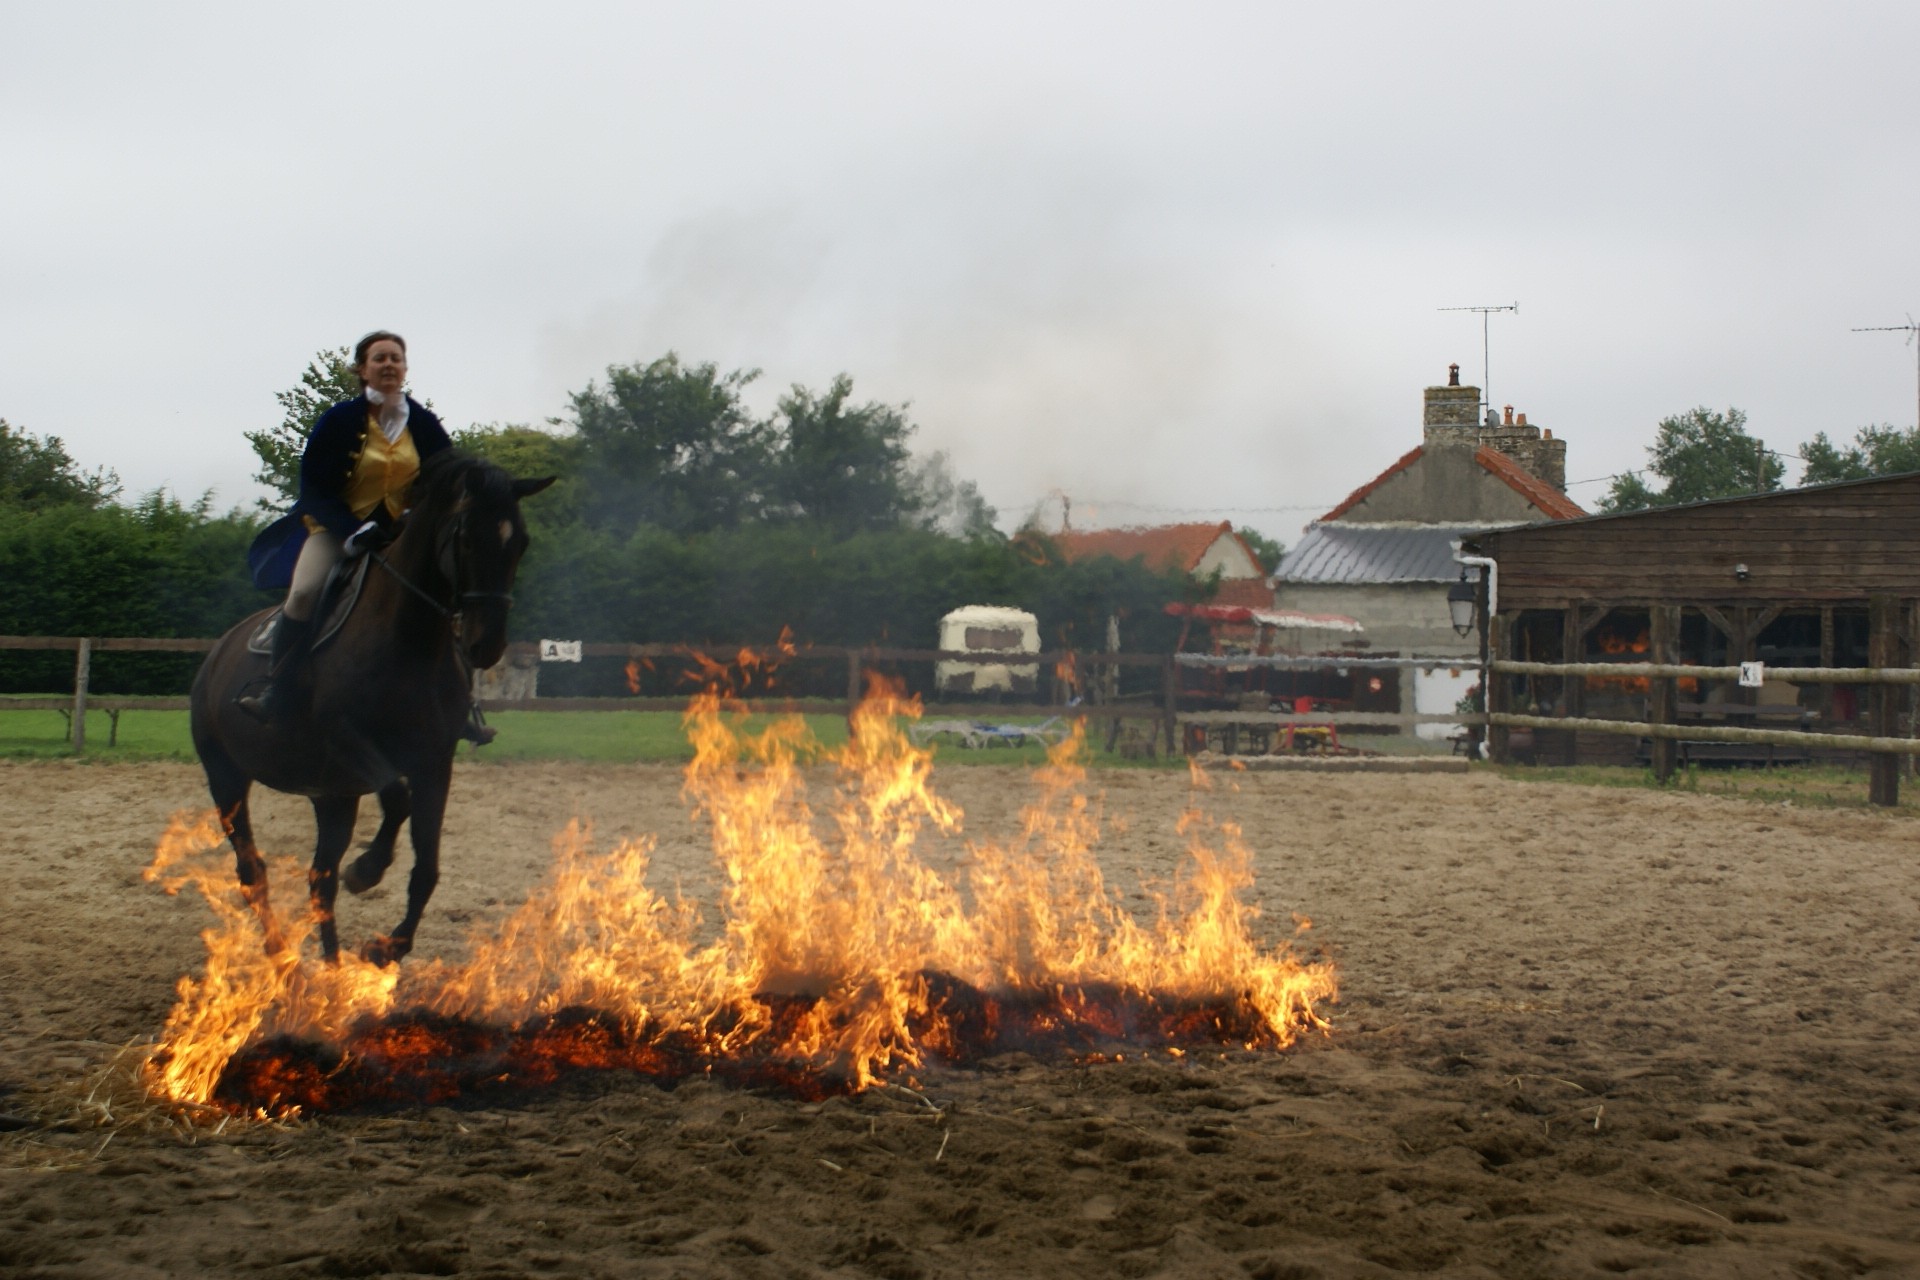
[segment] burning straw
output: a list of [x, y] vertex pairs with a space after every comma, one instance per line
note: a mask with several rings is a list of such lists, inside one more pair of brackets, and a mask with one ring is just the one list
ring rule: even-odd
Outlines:
[[[268, 955], [260, 918], [232, 885], [215, 818], [176, 818], [147, 874], [172, 892], [194, 886], [215, 910], [205, 973], [185, 979], [149, 1070], [157, 1092], [172, 1100], [261, 1112], [381, 1108], [540, 1085], [576, 1069], [625, 1069], [667, 1082], [699, 1073], [813, 1096], [857, 1089], [934, 1061], [961, 1063], [1009, 1050], [1087, 1056], [1106, 1046], [1221, 1043], [1278, 1049], [1326, 1024], [1315, 1007], [1337, 995], [1331, 964], [1299, 960], [1290, 941], [1265, 949], [1252, 939], [1251, 858], [1236, 829], [1189, 812], [1181, 821], [1189, 858], [1147, 921], [1136, 919], [1107, 885], [1094, 853], [1102, 822], [1086, 793], [1079, 732], [1052, 752], [1014, 840], [973, 844], [965, 878], [943, 878], [914, 854], [921, 830], [958, 831], [962, 814], [931, 789], [932, 751], [911, 745], [899, 724], [919, 707], [882, 689], [859, 707], [848, 746], [827, 753], [794, 717], [754, 734], [712, 694], [695, 699], [684, 721], [696, 749], [684, 791], [708, 829], [724, 877], [717, 931], [706, 930], [697, 907], [647, 884], [651, 841], [628, 841], [601, 852], [577, 821], [556, 837], [552, 874], [513, 916], [473, 938], [468, 960], [383, 969], [346, 955], [335, 968], [304, 955], [305, 909], [275, 917], [287, 948]], [[824, 756], [838, 766], [838, 787], [817, 813], [799, 766]], [[278, 884], [299, 884], [298, 872], [276, 866]]]

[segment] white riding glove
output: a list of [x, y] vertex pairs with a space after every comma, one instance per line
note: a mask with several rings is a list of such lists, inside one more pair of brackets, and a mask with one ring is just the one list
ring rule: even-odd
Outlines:
[[387, 540], [385, 532], [377, 522], [369, 520], [356, 529], [343, 543], [343, 551], [347, 557], [356, 557], [376, 549], [385, 544]]

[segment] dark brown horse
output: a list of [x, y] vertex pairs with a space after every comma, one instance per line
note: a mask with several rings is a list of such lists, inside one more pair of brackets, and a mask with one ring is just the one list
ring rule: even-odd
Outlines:
[[318, 832], [308, 886], [325, 956], [331, 962], [339, 952], [334, 910], [341, 861], [351, 841], [361, 795], [378, 793], [384, 816], [377, 836], [344, 875], [349, 891], [360, 894], [378, 884], [393, 860], [398, 828], [410, 818], [414, 855], [405, 915], [390, 935], [370, 940], [363, 953], [381, 965], [406, 956], [438, 876], [439, 846], [454, 754], [469, 713], [470, 671], [495, 664], [505, 649], [512, 582], [528, 541], [518, 502], [553, 481], [515, 479], [490, 463], [450, 449], [429, 458], [412, 490], [412, 507], [397, 539], [368, 570], [360, 599], [343, 627], [306, 665], [297, 713], [263, 724], [235, 705], [235, 697], [265, 674], [267, 658], [249, 652], [248, 640], [266, 614], [255, 614], [225, 634], [208, 655], [191, 692], [191, 734], [236, 857], [242, 891], [262, 917], [271, 950], [282, 946], [268, 911], [267, 869], [251, 833], [247, 799], [253, 782], [312, 798]]

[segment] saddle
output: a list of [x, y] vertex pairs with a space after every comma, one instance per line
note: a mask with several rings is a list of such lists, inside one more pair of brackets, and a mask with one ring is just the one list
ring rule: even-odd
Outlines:
[[[372, 559], [369, 553], [344, 560], [334, 568], [323, 588], [315, 613], [318, 622], [308, 652], [318, 652], [341, 630], [359, 600]], [[276, 609], [254, 629], [248, 640], [248, 652], [264, 656], [271, 656], [273, 634], [282, 617], [282, 609]]]

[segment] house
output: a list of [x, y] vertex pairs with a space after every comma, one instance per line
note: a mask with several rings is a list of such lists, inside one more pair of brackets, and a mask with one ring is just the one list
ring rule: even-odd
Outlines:
[[1111, 556], [1124, 562], [1139, 558], [1151, 569], [1174, 569], [1200, 579], [1219, 572], [1220, 588], [1214, 599], [1215, 604], [1265, 608], [1273, 602], [1258, 556], [1226, 521], [1085, 531], [1063, 530], [1052, 539], [1068, 562]]
[[1450, 619], [1445, 596], [1462, 571], [1453, 556], [1460, 539], [1492, 528], [1575, 518], [1586, 514], [1564, 494], [1566, 444], [1508, 409], [1481, 417], [1479, 387], [1460, 385], [1458, 365], [1453, 365], [1447, 385], [1425, 388], [1422, 441], [1307, 527], [1300, 541], [1287, 552], [1272, 579], [1274, 608], [1352, 616], [1363, 624], [1373, 649], [1403, 655], [1478, 658], [1478, 638], [1456, 634]]

